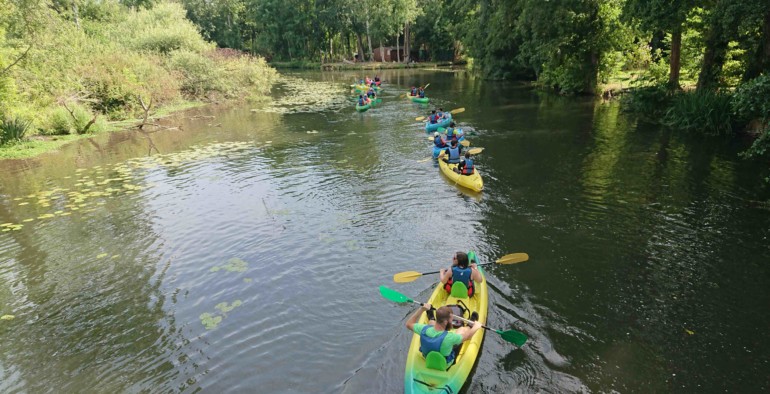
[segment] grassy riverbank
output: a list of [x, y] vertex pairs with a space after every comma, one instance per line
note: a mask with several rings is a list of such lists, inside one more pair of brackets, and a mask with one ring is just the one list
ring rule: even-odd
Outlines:
[[159, 2], [150, 9], [130, 9], [117, 2], [106, 1], [83, 6], [74, 17], [69, 7], [61, 10], [33, 2], [13, 5], [11, 10], [0, 12], [0, 159], [30, 157], [56, 149], [66, 143], [98, 133], [124, 129], [139, 124], [145, 117], [156, 118], [165, 114], [210, 102], [241, 98], [259, 99], [268, 94], [278, 74], [263, 59], [245, 55], [239, 51], [218, 49], [202, 37], [198, 29], [186, 18], [184, 9], [177, 3]]

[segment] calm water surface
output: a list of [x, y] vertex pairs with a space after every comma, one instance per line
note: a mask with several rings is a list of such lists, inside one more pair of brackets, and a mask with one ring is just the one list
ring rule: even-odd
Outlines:
[[[303, 73], [286, 76], [269, 103], [198, 109], [163, 121], [173, 128], [146, 134], [130, 132], [101, 135], [36, 159], [0, 162], [0, 225], [0, 293], [0, 314], [16, 317], [0, 321], [0, 392], [164, 392], [395, 393], [403, 390], [405, 352], [412, 335], [402, 326], [413, 307], [385, 302], [376, 290], [383, 283], [421, 301], [427, 299], [438, 277], [426, 276], [408, 284], [393, 284], [392, 275], [403, 270], [432, 271], [448, 264], [452, 251], [476, 249], [487, 262], [514, 251], [530, 253], [530, 262], [489, 268], [491, 328], [523, 330], [531, 339], [521, 350], [489, 333], [466, 391], [474, 393], [553, 392], [767, 392], [770, 388], [770, 211], [767, 167], [735, 158], [745, 142], [708, 141], [635, 123], [614, 104], [542, 95], [516, 84], [497, 84], [450, 72], [394, 71], [381, 73], [387, 83], [382, 106], [363, 114], [356, 113], [346, 91], [354, 73]], [[441, 175], [432, 160], [426, 135], [416, 118], [434, 107], [411, 104], [397, 96], [410, 85], [429, 82], [428, 95], [443, 109], [466, 108], [456, 118], [474, 145], [487, 148], [477, 161], [487, 188], [481, 195], [462, 190]]]

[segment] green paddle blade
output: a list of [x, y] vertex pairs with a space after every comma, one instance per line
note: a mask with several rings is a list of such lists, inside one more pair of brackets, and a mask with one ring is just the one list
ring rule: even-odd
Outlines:
[[385, 299], [399, 303], [414, 302], [413, 300], [398, 292], [394, 290], [388, 288], [384, 286], [379, 286], [379, 290], [381, 294]]
[[519, 347], [521, 347], [524, 345], [528, 338], [525, 334], [514, 330], [505, 331], [499, 330], [494, 331], [500, 334], [503, 339], [514, 344]]

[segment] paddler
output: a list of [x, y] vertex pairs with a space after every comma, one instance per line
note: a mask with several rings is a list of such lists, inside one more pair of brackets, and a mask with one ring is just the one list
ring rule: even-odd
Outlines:
[[[443, 306], [435, 310], [435, 318], [432, 306], [427, 303], [421, 306], [406, 322], [406, 328], [420, 336], [420, 350], [425, 358], [432, 351], [437, 351], [446, 358], [447, 365], [451, 365], [454, 361], [460, 345], [465, 341], [469, 340], [482, 326], [481, 322], [475, 321], [472, 327], [462, 327], [450, 332], [452, 312], [451, 308], [447, 306]], [[421, 324], [417, 323], [423, 311], [427, 312], [429, 321], [428, 324]], [[471, 320], [475, 320], [478, 318], [476, 313], [476, 319], [472, 315]]]
[[417, 88], [414, 86], [411, 87], [410, 95], [413, 96], [417, 96]]
[[[473, 174], [475, 167], [473, 161], [470, 157], [470, 153], [466, 152], [464, 158], [458, 165], [454, 170], [456, 172], [462, 175], [468, 176]], [[451, 290], [451, 285], [450, 288]]]
[[461, 160], [461, 156], [462, 152], [457, 140], [451, 141], [451, 146], [445, 149], [444, 153], [447, 157], [443, 159], [446, 163], [451, 164], [458, 164]]
[[[440, 281], [444, 284], [444, 288], [446, 291], [451, 293], [452, 284], [456, 281], [462, 282], [468, 290], [468, 297], [472, 296], [474, 292], [474, 282], [480, 283], [484, 280], [475, 263], [469, 265], [468, 255], [463, 252], [456, 252], [453, 258], [452, 266], [448, 269], [441, 269], [439, 273]], [[465, 154], [467, 158], [469, 155]]]
[[418, 90], [418, 94], [419, 98], [425, 98], [425, 91], [423, 86], [419, 86], [421, 87]]
[[448, 146], [442, 135], [438, 132], [434, 132], [434, 145], [438, 148], [446, 149]]
[[431, 124], [435, 124], [438, 123], [439, 118], [437, 114], [436, 110], [432, 110], [430, 117], [429, 115], [429, 120]]

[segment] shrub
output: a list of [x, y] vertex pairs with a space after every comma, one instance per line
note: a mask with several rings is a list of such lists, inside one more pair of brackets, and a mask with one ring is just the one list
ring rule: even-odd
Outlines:
[[739, 85], [732, 97], [731, 104], [732, 109], [739, 120], [747, 123], [755, 119], [766, 120], [770, 120], [770, 75], [763, 75]]
[[3, 145], [13, 141], [19, 141], [23, 139], [26, 132], [30, 126], [30, 122], [19, 118], [15, 118], [11, 119], [4, 119], [0, 125], [0, 145]]
[[657, 121], [662, 117], [669, 105], [671, 98], [669, 91], [663, 84], [637, 88], [633, 90], [629, 94], [622, 96], [623, 110], [634, 113], [644, 120], [651, 121]]
[[662, 123], [670, 127], [690, 131], [700, 131], [707, 134], [713, 135], [728, 134], [732, 132], [732, 110], [730, 105], [731, 99], [730, 95], [718, 92], [697, 90], [693, 92], [682, 92], [675, 95], [672, 100], [671, 106], [663, 117]]
[[169, 54], [177, 49], [201, 53], [214, 47], [205, 41], [194, 24], [186, 18], [186, 12], [180, 4], [162, 2], [149, 9], [142, 9], [132, 13], [121, 23], [117, 25], [111, 33], [114, 40], [129, 48], [140, 51], [145, 51], [163, 54]]
[[44, 134], [55, 135], [63, 135], [70, 134], [73, 129], [72, 118], [68, 111], [62, 107], [57, 107], [52, 111], [51, 111], [44, 124], [45, 130]]
[[198, 53], [186, 50], [181, 50], [173, 52], [169, 60], [169, 68], [182, 74], [183, 78], [181, 89], [184, 94], [195, 97], [203, 97], [212, 92], [228, 93], [228, 88], [224, 71], [220, 66], [210, 59]]

